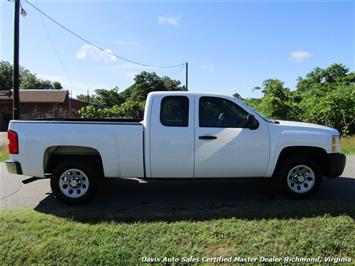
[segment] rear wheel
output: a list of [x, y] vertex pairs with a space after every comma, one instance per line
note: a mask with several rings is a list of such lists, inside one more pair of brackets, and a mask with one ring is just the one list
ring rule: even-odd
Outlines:
[[317, 164], [310, 158], [304, 158], [293, 157], [285, 159], [281, 167], [278, 176], [285, 191], [292, 196], [299, 198], [304, 198], [310, 196], [319, 190], [321, 183], [322, 176], [319, 168]]
[[92, 166], [77, 162], [74, 163], [67, 161], [59, 164], [53, 171], [53, 175], [51, 179], [51, 188], [56, 197], [62, 201], [66, 203], [73, 204], [77, 204], [82, 203], [90, 199], [94, 195], [96, 191], [98, 186], [99, 172]]

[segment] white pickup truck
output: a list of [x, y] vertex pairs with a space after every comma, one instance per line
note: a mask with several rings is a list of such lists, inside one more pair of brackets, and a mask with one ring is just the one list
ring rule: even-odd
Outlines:
[[90, 198], [97, 189], [100, 179], [117, 177], [122, 178], [157, 179], [265, 177], [273, 178], [290, 193], [298, 197], [308, 196], [318, 190], [323, 176], [334, 177], [341, 175], [345, 166], [345, 156], [340, 153], [339, 132], [335, 129], [318, 125], [294, 122], [268, 120], [239, 100], [230, 96], [185, 92], [153, 92], [148, 95], [143, 121], [99, 120], [22, 120], [11, 121], [8, 131], [10, 158], [6, 163], [8, 172], [41, 178], [51, 177], [51, 189], [57, 197], [66, 203], [80, 203]]

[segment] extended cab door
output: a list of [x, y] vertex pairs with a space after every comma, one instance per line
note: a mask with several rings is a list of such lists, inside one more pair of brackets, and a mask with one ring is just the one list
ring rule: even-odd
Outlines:
[[193, 177], [194, 157], [194, 96], [186, 94], [186, 95], [176, 94], [178, 95], [155, 94], [153, 98], [152, 108], [152, 112], [150, 118], [150, 161], [150, 177], [159, 178], [172, 177], [184, 177], [189, 178]]
[[246, 128], [246, 121], [248, 113], [233, 101], [226, 98], [216, 97], [195, 96], [196, 109], [195, 150], [195, 177], [235, 177], [264, 176], [267, 168], [269, 155], [269, 135], [266, 122], [256, 116], [259, 124], [256, 129], [252, 129]]

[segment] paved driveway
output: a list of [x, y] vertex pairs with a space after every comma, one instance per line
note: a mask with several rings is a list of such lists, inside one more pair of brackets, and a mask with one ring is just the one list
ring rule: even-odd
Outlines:
[[[91, 208], [103, 210], [141, 208], [148, 205], [159, 205], [160, 207], [177, 208], [182, 205], [191, 206], [210, 206], [214, 204], [231, 204], [237, 202], [249, 201], [268, 200], [275, 198], [283, 200], [286, 196], [278, 195], [274, 196], [268, 180], [262, 179], [236, 179], [232, 180], [209, 180], [167, 181], [155, 182], [147, 184], [140, 184], [134, 181], [122, 180], [111, 180], [103, 184], [96, 198], [87, 205]], [[23, 177], [7, 173], [4, 164], [0, 163], [1, 208], [68, 208], [59, 202], [52, 196], [49, 184], [49, 180], [40, 180], [24, 185], [21, 181]], [[347, 165], [342, 177], [331, 179], [324, 179], [321, 190], [314, 198], [324, 200], [348, 200], [355, 201], [355, 156], [351, 156], [347, 158]]]

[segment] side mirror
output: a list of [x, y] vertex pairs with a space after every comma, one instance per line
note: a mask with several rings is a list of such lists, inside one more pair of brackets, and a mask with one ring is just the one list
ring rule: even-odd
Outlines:
[[259, 127], [259, 123], [257, 119], [252, 114], [248, 114], [247, 116], [246, 123], [246, 127], [252, 130], [254, 130], [258, 128]]

